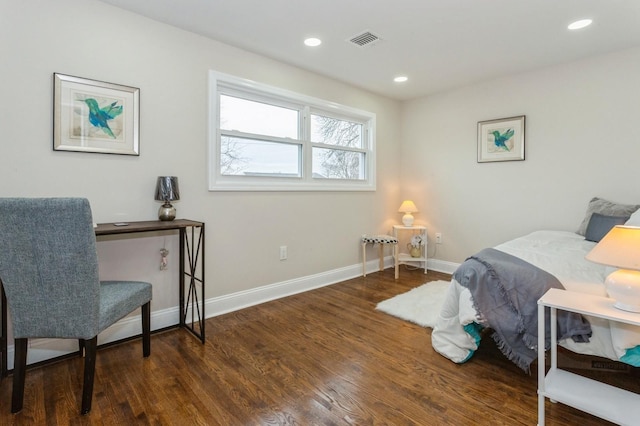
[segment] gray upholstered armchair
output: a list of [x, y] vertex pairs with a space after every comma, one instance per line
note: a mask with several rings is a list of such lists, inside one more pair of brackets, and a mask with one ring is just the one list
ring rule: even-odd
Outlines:
[[15, 356], [13, 380], [12, 412], [21, 411], [23, 403], [28, 338], [66, 338], [79, 340], [81, 352], [85, 351], [82, 414], [88, 413], [91, 408], [97, 344], [97, 335], [111, 325], [137, 308], [142, 306], [143, 357], [150, 355], [150, 304], [152, 289], [150, 283], [130, 281], [99, 281], [95, 236], [89, 200], [78, 198], [0, 198], [0, 278], [6, 295], [12, 322], [15, 342]]

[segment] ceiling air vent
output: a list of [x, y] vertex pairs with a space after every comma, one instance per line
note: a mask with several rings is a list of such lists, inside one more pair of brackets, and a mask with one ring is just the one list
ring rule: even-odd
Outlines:
[[353, 37], [348, 40], [359, 47], [367, 47], [375, 44], [381, 40], [378, 36], [368, 31], [366, 31]]

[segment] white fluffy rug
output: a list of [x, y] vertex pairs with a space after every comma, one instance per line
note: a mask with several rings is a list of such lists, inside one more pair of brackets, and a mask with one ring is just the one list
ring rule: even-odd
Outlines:
[[444, 301], [450, 283], [446, 281], [433, 281], [422, 285], [402, 294], [381, 302], [377, 305], [376, 309], [386, 313], [417, 324], [421, 326], [433, 328], [435, 324]]

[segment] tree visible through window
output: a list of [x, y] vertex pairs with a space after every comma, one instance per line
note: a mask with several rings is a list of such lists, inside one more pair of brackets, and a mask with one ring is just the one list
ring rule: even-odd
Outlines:
[[362, 162], [364, 158], [363, 153], [359, 150], [363, 147], [362, 132], [362, 124], [318, 115], [311, 114], [311, 141], [328, 145], [333, 145], [337, 147], [355, 148], [359, 151], [350, 151], [343, 149], [314, 146], [313, 174], [322, 177], [336, 179], [363, 179]]
[[212, 131], [210, 169], [210, 190], [232, 190], [236, 189], [297, 190], [303, 189], [322, 190], [375, 190], [375, 154], [374, 150], [375, 116], [369, 113], [251, 82], [250, 89], [246, 81], [212, 72], [212, 115], [216, 130]]

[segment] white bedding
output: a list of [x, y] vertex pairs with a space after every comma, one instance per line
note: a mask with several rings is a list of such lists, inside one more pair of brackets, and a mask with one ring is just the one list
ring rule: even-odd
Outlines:
[[[604, 281], [607, 267], [588, 261], [584, 257], [596, 244], [575, 233], [562, 231], [537, 231], [494, 247], [499, 250], [522, 259], [554, 275], [568, 291], [606, 296]], [[472, 356], [479, 343], [478, 335], [469, 329], [472, 323], [482, 324], [482, 319], [475, 310], [468, 290], [452, 279], [452, 284], [449, 289], [444, 305], [432, 334], [432, 343], [435, 350], [455, 362], [464, 362]], [[559, 345], [577, 353], [594, 355], [638, 365], [637, 356], [629, 352], [640, 350], [640, 328], [621, 324], [598, 318], [587, 317], [591, 325], [593, 334], [589, 343], [577, 343], [570, 339], [560, 340]]]

